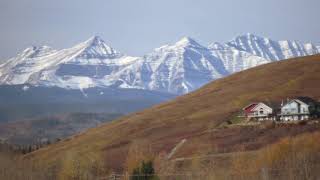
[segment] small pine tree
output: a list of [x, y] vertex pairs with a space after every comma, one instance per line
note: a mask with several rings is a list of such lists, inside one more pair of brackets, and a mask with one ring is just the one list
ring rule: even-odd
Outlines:
[[51, 143], [50, 139], [49, 141], [48, 139], [46, 142], [46, 145], [50, 145]]
[[132, 175], [130, 179], [133, 180], [140, 180], [140, 169], [141, 168], [137, 167], [133, 169]]
[[26, 152], [31, 153], [32, 151], [32, 146], [30, 145], [29, 144], [28, 151]]
[[21, 149], [22, 154], [24, 154], [28, 153], [27, 150], [28, 149], [24, 146], [22, 146]]
[[151, 161], [147, 161], [146, 164], [143, 160], [142, 164], [141, 173], [142, 174], [148, 175], [145, 177], [145, 180], [147, 180], [152, 179], [155, 172], [154, 173], [153, 162]]
[[150, 180], [155, 179], [155, 171], [153, 167], [153, 163], [151, 160], [146, 162], [144, 161], [142, 161], [141, 165], [140, 165], [133, 170], [131, 180]]

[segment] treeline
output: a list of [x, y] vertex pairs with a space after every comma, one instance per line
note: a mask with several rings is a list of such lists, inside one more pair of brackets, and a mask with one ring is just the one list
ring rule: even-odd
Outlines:
[[53, 142], [49, 140], [44, 141], [31, 144], [12, 144], [5, 142], [0, 142], [0, 152], [9, 152], [17, 154], [25, 154], [30, 153], [39, 149], [47, 146], [53, 143], [55, 143], [61, 141], [61, 140], [62, 139], [58, 138], [53, 141]]
[[2, 144], [0, 154], [0, 179], [7, 180], [37, 179], [38, 180], [83, 180], [95, 180], [101, 177], [106, 177], [109, 173], [104, 165], [104, 160], [100, 158], [96, 159], [89, 157], [85, 157], [75, 152], [67, 152], [64, 158], [52, 163], [44, 162], [34, 161], [23, 155], [21, 150], [12, 150], [12, 145]]

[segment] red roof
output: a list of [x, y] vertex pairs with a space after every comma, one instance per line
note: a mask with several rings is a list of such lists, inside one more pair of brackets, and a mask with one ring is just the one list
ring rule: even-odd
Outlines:
[[253, 103], [249, 105], [242, 109], [246, 112], [244, 113], [252, 113], [253, 111], [251, 110], [259, 104], [257, 103]]

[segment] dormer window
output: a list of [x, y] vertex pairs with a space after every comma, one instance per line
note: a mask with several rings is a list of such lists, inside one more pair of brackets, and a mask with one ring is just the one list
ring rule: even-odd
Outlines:
[[263, 114], [263, 108], [260, 108], [260, 109], [259, 113], [262, 114]]

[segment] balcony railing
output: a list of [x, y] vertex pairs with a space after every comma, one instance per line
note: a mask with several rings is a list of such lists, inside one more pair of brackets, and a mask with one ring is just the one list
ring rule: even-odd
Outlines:
[[271, 115], [272, 114], [257, 114], [251, 113], [246, 115], [248, 116], [246, 117], [267, 117]]
[[277, 115], [281, 116], [285, 116], [298, 115], [310, 115], [310, 113], [304, 112], [297, 113], [295, 112], [283, 112]]

